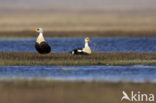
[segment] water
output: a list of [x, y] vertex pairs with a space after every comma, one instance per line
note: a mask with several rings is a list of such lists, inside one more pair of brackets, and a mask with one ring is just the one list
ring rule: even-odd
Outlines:
[[[156, 66], [147, 66], [139, 65], [141, 66], [135, 65], [137, 66], [69, 66], [61, 67], [64, 69], [60, 69], [60, 66], [0, 66], [0, 80], [7, 79], [21, 78], [28, 79], [37, 78], [41, 79], [54, 80], [81, 81], [111, 81], [115, 82], [122, 81], [143, 82], [156, 82]], [[92, 49], [92, 50], [104, 52], [156, 52], [156, 38], [91, 38], [91, 42], [89, 44]], [[36, 51], [34, 47], [35, 42], [36, 38], [31, 38], [33, 39], [0, 39], [0, 51], [21, 52], [34, 52]], [[84, 39], [82, 38], [49, 38], [46, 40], [50, 43], [53, 52], [68, 52], [74, 49], [75, 48], [79, 48], [84, 46]]]
[[[114, 38], [108, 37], [110, 38], [91, 38], [91, 42], [89, 44], [91, 48], [93, 51], [106, 52], [156, 52], [156, 38], [152, 37], [153, 38], [142, 38], [144, 37], [138, 38], [127, 38], [129, 37], [122, 38], [124, 37], [118, 38]], [[35, 52], [34, 44], [36, 39], [34, 38], [30, 39], [0, 39], [0, 51], [4, 51], [19, 52]], [[84, 47], [84, 38], [47, 38], [49, 39], [45, 39], [50, 43], [53, 52], [68, 52], [76, 48], [79, 48]]]
[[56, 66], [1, 66], [0, 69], [0, 80], [17, 78], [20, 79], [24, 78], [25, 79], [31, 79], [35, 78], [48, 80], [52, 80], [71, 81], [106, 81], [117, 82], [121, 81], [140, 82], [156, 82], [156, 66], [147, 66], [139, 65], [136, 65], [132, 66], [62, 66], [64, 67]]

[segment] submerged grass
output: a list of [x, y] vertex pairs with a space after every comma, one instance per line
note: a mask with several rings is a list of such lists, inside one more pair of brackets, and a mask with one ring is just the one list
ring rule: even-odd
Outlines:
[[90, 55], [74, 55], [67, 53], [51, 53], [46, 55], [42, 55], [37, 53], [31, 52], [0, 52], [0, 64], [1, 66], [6, 65], [131, 65], [140, 64], [151, 65], [155, 65], [156, 63], [156, 54], [154, 53], [124, 53], [120, 52], [108, 53], [94, 53]]
[[[156, 84], [154, 83], [124, 83], [120, 82], [116, 83], [104, 82], [69, 82], [49, 81], [36, 80], [30, 81], [20, 81], [16, 80], [18, 81], [9, 81], [11, 82], [1, 81], [0, 84], [0, 102], [3, 103], [53, 103], [121, 103], [122, 91], [124, 91], [129, 94], [133, 90], [136, 94], [139, 90], [141, 93], [152, 94], [156, 94]], [[128, 101], [124, 100], [123, 102], [125, 103], [129, 103]]]

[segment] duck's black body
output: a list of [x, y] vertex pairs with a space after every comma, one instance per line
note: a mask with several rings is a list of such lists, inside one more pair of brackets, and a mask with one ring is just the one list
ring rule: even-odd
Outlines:
[[70, 53], [77, 55], [88, 55], [88, 53], [84, 52], [83, 52], [82, 48], [78, 48], [78, 49], [71, 50], [73, 51]]
[[47, 54], [51, 52], [51, 48], [47, 42], [44, 41], [40, 43], [40, 44], [36, 42], [35, 45], [35, 47], [38, 52], [38, 53], [43, 54]]

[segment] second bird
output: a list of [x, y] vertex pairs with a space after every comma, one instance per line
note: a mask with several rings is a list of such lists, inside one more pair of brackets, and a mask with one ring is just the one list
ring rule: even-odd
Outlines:
[[84, 48], [82, 48], [74, 49], [71, 53], [75, 55], [86, 55], [91, 54], [91, 50], [88, 44], [89, 41], [90, 43], [90, 39], [91, 38], [87, 37], [85, 39], [85, 44]]

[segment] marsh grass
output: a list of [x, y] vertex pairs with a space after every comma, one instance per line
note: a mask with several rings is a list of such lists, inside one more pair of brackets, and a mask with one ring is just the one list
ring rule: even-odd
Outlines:
[[31, 52], [0, 52], [0, 65], [130, 65], [139, 64], [152, 65], [156, 64], [156, 54], [154, 53], [124, 53], [120, 52], [108, 53], [94, 53], [90, 55], [74, 55], [67, 53], [51, 53], [46, 55], [42, 55], [37, 53]]
[[[47, 31], [44, 33], [45, 37], [60, 37], [58, 38], [65, 37], [88, 37], [86, 36], [91, 37], [155, 37], [156, 35], [156, 31]], [[8, 31], [2, 32], [1, 30], [0, 34], [0, 38], [36, 38], [38, 34], [39, 33], [35, 33], [31, 31], [16, 31], [18, 32], [14, 31], [10, 32]]]
[[[122, 92], [123, 90], [127, 92], [129, 94], [132, 90], [137, 93], [139, 90], [141, 93], [145, 93], [149, 94], [151, 93], [155, 94], [156, 92], [156, 84], [154, 83], [124, 83], [120, 82], [116, 83], [104, 82], [69, 82], [49, 81], [36, 80], [30, 81], [21, 81], [15, 80], [17, 81], [9, 81], [11, 82], [1, 81], [0, 84], [0, 92], [1, 90], [0, 97], [0, 102], [5, 103], [44, 103], [93, 103], [119, 103], [121, 102]], [[128, 103], [125, 99], [124, 103]]]

